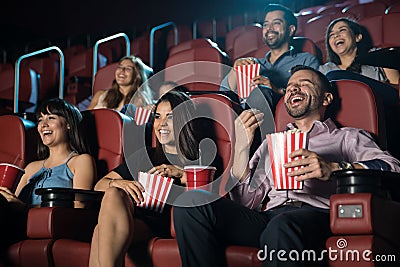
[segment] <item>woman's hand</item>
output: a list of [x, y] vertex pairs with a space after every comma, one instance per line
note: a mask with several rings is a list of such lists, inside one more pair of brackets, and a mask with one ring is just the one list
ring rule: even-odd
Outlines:
[[109, 186], [110, 187], [116, 187], [122, 189], [126, 192], [134, 199], [135, 203], [140, 203], [144, 200], [143, 193], [145, 190], [143, 186], [137, 181], [133, 181], [121, 179], [110, 179]]
[[158, 174], [165, 177], [169, 177], [174, 179], [178, 179], [179, 180], [181, 184], [186, 184], [186, 177], [185, 173], [183, 169], [177, 166], [173, 165], [161, 164], [163, 165], [156, 166], [149, 170], [148, 173], [151, 174]]
[[10, 204], [11, 202], [16, 203], [23, 205], [26, 204], [18, 198], [15, 194], [11, 192], [8, 188], [4, 187], [0, 187], [0, 194], [4, 196]]

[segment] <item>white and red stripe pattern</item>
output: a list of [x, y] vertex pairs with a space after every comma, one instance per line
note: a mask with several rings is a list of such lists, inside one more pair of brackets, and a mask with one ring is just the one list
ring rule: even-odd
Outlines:
[[143, 193], [144, 201], [136, 205], [151, 210], [161, 213], [163, 211], [165, 204], [173, 183], [173, 179], [154, 174], [150, 174], [142, 172], [139, 172], [138, 181], [142, 184], [146, 191]]
[[137, 125], [142, 125], [148, 122], [152, 111], [150, 109], [146, 109], [141, 107], [137, 107], [135, 112], [135, 116], [134, 118]]
[[260, 64], [248, 64], [250, 65], [246, 65], [236, 66], [235, 69], [236, 77], [238, 92], [239, 97], [243, 99], [247, 98], [251, 92], [256, 86], [252, 85], [251, 87], [252, 82], [254, 77], [258, 76], [260, 71]]
[[284, 168], [282, 164], [296, 160], [298, 158], [290, 158], [289, 154], [294, 151], [301, 148], [306, 148], [307, 134], [303, 132], [296, 132], [291, 131], [287, 132], [283, 132], [271, 134], [267, 135], [268, 148], [271, 162], [271, 168], [274, 181], [274, 186], [276, 190], [288, 190], [303, 189], [303, 181], [296, 181], [294, 176], [288, 176], [287, 174], [292, 171], [292, 168]]

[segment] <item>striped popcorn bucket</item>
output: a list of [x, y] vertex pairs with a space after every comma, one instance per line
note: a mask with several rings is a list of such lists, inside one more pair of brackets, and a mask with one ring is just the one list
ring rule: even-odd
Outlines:
[[251, 86], [252, 81], [254, 77], [258, 76], [260, 71], [260, 64], [248, 64], [250, 65], [246, 65], [236, 66], [235, 69], [238, 93], [239, 97], [243, 99], [249, 98], [248, 97], [251, 92], [256, 86]]
[[[290, 190], [303, 189], [303, 181], [296, 181], [295, 176], [288, 176], [288, 172], [294, 171], [291, 168], [284, 168], [283, 164], [299, 159], [297, 158], [290, 158], [289, 154], [294, 151], [301, 148], [306, 148], [306, 144], [307, 134], [303, 132], [291, 132], [284, 132], [269, 134], [267, 136], [268, 147], [274, 184], [275, 190]], [[296, 166], [295, 170], [298, 168]]]
[[136, 205], [141, 207], [161, 213], [163, 211], [165, 204], [173, 183], [173, 181], [171, 178], [167, 178], [159, 175], [154, 174], [150, 174], [139, 171], [138, 180], [143, 186], [145, 190], [143, 196], [145, 200], [140, 203]]
[[146, 109], [141, 107], [137, 107], [135, 112], [135, 116], [134, 118], [137, 125], [142, 125], [148, 122], [152, 111], [150, 109]]

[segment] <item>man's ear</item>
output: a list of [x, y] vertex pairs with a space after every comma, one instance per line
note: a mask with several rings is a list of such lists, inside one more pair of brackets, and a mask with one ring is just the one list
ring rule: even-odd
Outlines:
[[357, 43], [361, 41], [363, 37], [364, 36], [360, 33], [361, 34], [357, 34], [356, 37], [356, 41]]
[[289, 36], [292, 37], [293, 37], [294, 33], [296, 29], [296, 26], [294, 25], [289, 25]]
[[323, 106], [325, 106], [325, 107], [330, 105], [331, 104], [333, 100], [333, 96], [332, 93], [326, 92], [328, 93], [325, 93], [323, 102]]

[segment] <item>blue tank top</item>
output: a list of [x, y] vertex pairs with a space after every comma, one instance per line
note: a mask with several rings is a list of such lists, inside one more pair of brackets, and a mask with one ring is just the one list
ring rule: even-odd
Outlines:
[[67, 188], [73, 188], [73, 173], [69, 168], [67, 164], [72, 157], [72, 155], [78, 152], [72, 151], [69, 155], [67, 159], [63, 164], [56, 166], [52, 168], [48, 168], [44, 167], [45, 161], [44, 159], [41, 169], [34, 174], [28, 181], [28, 183], [37, 180], [35, 183], [32, 195], [31, 202], [32, 205], [40, 205], [41, 201], [41, 196], [34, 193], [35, 189], [40, 188], [58, 187]]

